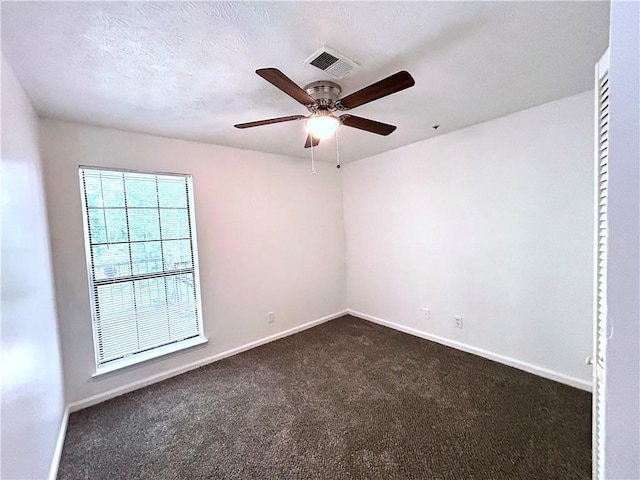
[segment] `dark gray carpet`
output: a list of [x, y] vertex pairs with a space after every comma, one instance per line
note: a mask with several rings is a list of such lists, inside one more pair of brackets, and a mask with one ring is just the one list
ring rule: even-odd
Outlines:
[[532, 479], [588, 479], [591, 475], [591, 394], [499, 364], [352, 317], [344, 317], [70, 415], [59, 473], [61, 479]]

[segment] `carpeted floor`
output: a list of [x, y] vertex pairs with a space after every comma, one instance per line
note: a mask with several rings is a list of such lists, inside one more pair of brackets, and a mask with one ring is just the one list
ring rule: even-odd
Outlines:
[[58, 479], [529, 479], [587, 479], [591, 477], [591, 394], [471, 355], [347, 316], [70, 415]]

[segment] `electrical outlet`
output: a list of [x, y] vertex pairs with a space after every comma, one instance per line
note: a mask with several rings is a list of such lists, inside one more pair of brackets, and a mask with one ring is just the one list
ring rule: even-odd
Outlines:
[[275, 319], [275, 315], [274, 312], [268, 312], [267, 315], [267, 322], [269, 323], [273, 323]]
[[455, 319], [455, 324], [456, 328], [458, 328], [462, 329], [463, 327], [463, 317], [461, 316], [456, 316]]
[[428, 308], [423, 308], [423, 320], [428, 321], [430, 320], [430, 309]]

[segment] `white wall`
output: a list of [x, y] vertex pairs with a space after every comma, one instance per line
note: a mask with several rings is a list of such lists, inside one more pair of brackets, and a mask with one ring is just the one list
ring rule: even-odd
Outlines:
[[[250, 151], [67, 123], [44, 119], [40, 127], [57, 295], [67, 401], [73, 403], [212, 356], [317, 319], [342, 311], [346, 308], [345, 281], [345, 263], [340, 172], [328, 164], [316, 165], [317, 175], [310, 175], [310, 162]], [[209, 342], [205, 347], [193, 349], [99, 378], [90, 378], [95, 369], [78, 174], [78, 165], [118, 167], [137, 170], [188, 173], [193, 175], [204, 327]], [[266, 322], [268, 311], [274, 311], [276, 320], [272, 325]]]
[[[592, 92], [587, 92], [355, 162], [344, 166], [344, 209], [348, 265], [347, 284], [349, 310], [397, 324], [462, 347], [588, 389], [592, 373], [583, 360], [592, 353], [592, 213], [593, 167]], [[464, 329], [454, 328], [455, 315], [464, 316]], [[430, 322], [422, 318], [422, 307], [431, 308]]]
[[37, 116], [9, 65], [2, 59], [1, 219], [2, 223], [1, 330], [2, 399], [1, 404], [2, 427], [1, 434], [1, 477], [8, 479], [36, 479], [48, 477], [64, 412], [64, 401], [48, 233], [37, 131]]
[[640, 64], [640, 3], [612, 1], [611, 8], [609, 89], [610, 87], [608, 216], [609, 247], [608, 252], [608, 319], [610, 336], [606, 350], [605, 456], [605, 474], [607, 479], [640, 479], [640, 273], [639, 266], [640, 226], [639, 169], [640, 155]]

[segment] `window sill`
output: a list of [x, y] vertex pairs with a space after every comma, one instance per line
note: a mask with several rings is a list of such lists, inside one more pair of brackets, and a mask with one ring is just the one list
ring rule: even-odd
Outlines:
[[95, 373], [91, 375], [93, 379], [107, 374], [112, 373], [131, 366], [138, 365], [147, 361], [200, 345], [206, 344], [209, 339], [202, 337], [197, 337], [186, 341], [168, 345], [118, 360], [102, 367], [97, 368]]

